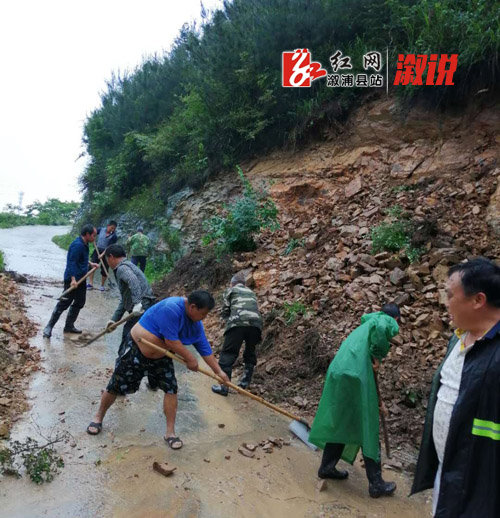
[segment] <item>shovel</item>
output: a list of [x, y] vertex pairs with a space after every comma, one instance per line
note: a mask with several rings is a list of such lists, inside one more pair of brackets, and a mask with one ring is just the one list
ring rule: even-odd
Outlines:
[[[381, 409], [380, 413], [380, 417], [383, 431], [386, 453], [388, 458], [391, 458], [391, 454], [388, 434], [386, 422], [384, 414]], [[374, 369], [374, 376], [376, 389], [379, 401], [382, 401], [380, 391], [377, 373]]]
[[78, 287], [81, 283], [87, 279], [87, 277], [97, 269], [97, 267], [94, 267], [85, 274], [76, 284], [76, 285], [69, 288], [62, 293], [60, 297], [57, 298], [57, 300], [61, 300], [62, 299], [69, 293]]
[[[222, 379], [213, 373], [201, 367], [198, 367], [198, 371], [207, 376], [211, 377], [219, 383], [224, 384], [239, 393], [248, 397], [281, 414], [293, 420], [289, 427], [290, 431], [295, 435], [311, 449], [315, 450], [318, 448], [308, 441], [310, 427], [307, 421], [298, 417], [252, 393], [230, 382], [223, 382]], [[162, 353], [172, 359], [186, 366], [184, 359], [156, 345], [145, 339], [141, 338], [138, 341], [143, 343]]]
[[82, 345], [78, 345], [74, 344], [74, 346], [78, 348], [82, 348], [87, 346], [94, 342], [106, 334], [113, 332], [115, 329], [132, 318], [134, 317], [141, 316], [144, 312], [143, 311], [136, 313], [132, 313], [107, 327], [102, 331], [93, 337], [89, 339], [86, 343]]

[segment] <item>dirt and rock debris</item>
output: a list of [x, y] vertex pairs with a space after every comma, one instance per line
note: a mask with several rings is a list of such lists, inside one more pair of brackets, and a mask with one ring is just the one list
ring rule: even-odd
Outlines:
[[37, 326], [26, 317], [23, 294], [9, 274], [0, 273], [0, 438], [8, 438], [12, 424], [29, 408], [25, 393], [29, 383], [29, 376], [40, 368], [40, 352], [38, 348], [30, 345], [30, 338], [36, 334]]
[[[444, 354], [451, 332], [446, 309], [445, 283], [449, 266], [479, 255], [499, 261], [500, 183], [498, 121], [493, 111], [484, 109], [461, 116], [436, 117], [415, 110], [402, 121], [394, 117], [392, 102], [368, 104], [352, 117], [341, 135], [296, 154], [276, 153], [243, 169], [253, 184], [266, 187], [279, 209], [280, 230], [260, 235], [257, 251], [236, 255], [224, 283], [203, 286], [212, 289], [220, 303], [222, 290], [227, 287], [231, 273], [245, 271], [248, 285], [256, 292], [266, 327], [251, 391], [309, 418], [314, 417], [327, 369], [343, 339], [359, 324], [362, 314], [379, 310], [384, 302], [398, 302], [402, 311], [401, 329], [380, 372], [381, 393], [389, 411], [388, 424], [392, 445], [400, 450], [399, 460], [393, 460], [393, 469], [414, 464], [414, 456], [420, 440], [431, 379]], [[372, 228], [394, 219], [395, 212], [412, 226], [410, 245], [421, 255], [411, 263], [404, 251], [372, 253]], [[206, 320], [207, 335], [218, 350], [223, 340], [224, 326], [216, 310]], [[175, 273], [175, 283], [167, 281], [170, 295], [185, 293], [190, 277], [199, 275], [193, 262], [190, 269]], [[184, 232], [199, 226], [187, 206], [182, 204], [175, 216]], [[207, 212], [217, 209], [205, 201], [214, 195], [206, 192], [200, 206]], [[191, 196], [189, 209], [195, 212], [197, 205]], [[214, 189], [221, 188], [216, 179]]]

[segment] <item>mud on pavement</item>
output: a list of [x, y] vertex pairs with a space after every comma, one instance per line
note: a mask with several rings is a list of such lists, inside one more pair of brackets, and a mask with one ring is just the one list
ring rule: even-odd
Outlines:
[[[408, 499], [409, 481], [398, 473], [386, 471], [387, 479], [398, 481], [398, 491], [393, 498], [374, 500], [369, 498], [364, 470], [358, 465], [349, 468], [351, 475], [347, 481], [329, 481], [325, 490], [318, 492], [316, 474], [321, 456], [290, 436], [287, 419], [237, 394], [224, 398], [211, 394], [211, 379], [176, 367], [179, 385], [179, 407], [176, 431], [185, 443], [180, 451], [170, 450], [162, 438], [165, 430], [161, 393], [150, 391], [143, 385], [138, 393], [117, 400], [106, 416], [102, 433], [95, 437], [88, 435], [85, 430], [93, 415], [112, 368], [120, 338], [120, 332], [109, 335], [86, 348], [76, 348], [73, 341], [62, 333], [63, 322], [59, 322], [50, 341], [41, 338], [41, 328], [30, 344], [40, 348], [43, 369], [34, 374], [27, 394], [31, 409], [12, 429], [13, 438], [36, 437], [36, 428], [47, 434], [52, 430], [68, 431], [73, 438], [59, 447], [66, 465], [52, 483], [38, 486], [25, 479], [0, 478], [0, 505], [4, 514], [12, 518], [41, 517], [192, 518], [210, 518], [230, 516], [288, 518], [332, 516], [355, 518], [372, 517], [419, 518], [430, 514], [430, 505], [421, 497]], [[31, 282], [23, 288], [29, 317], [38, 324], [46, 323], [61, 289], [51, 282]], [[103, 328], [117, 303], [117, 293], [91, 291], [77, 324], [87, 331], [95, 332]], [[237, 453], [241, 443], [256, 443], [270, 436], [290, 439], [290, 445], [275, 449], [268, 454], [257, 448], [254, 459]], [[152, 470], [154, 460], [177, 468], [173, 475], [167, 478]]]

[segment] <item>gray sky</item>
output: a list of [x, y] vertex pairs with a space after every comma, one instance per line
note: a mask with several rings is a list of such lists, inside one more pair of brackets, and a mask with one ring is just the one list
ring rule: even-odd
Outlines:
[[[200, 0], [184, 0], [177, 2], [154, 0], [131, 1], [127, 0], [89, 0], [82, 2], [51, 0], [20, 0], [16, 2], [2, 2], [0, 6], [0, 65], [3, 71], [0, 81], [0, 209], [8, 203], [17, 204], [19, 190], [24, 192], [24, 206], [36, 200], [45, 201], [49, 196], [69, 201], [80, 199], [77, 180], [85, 165], [85, 159], [76, 160], [83, 150], [81, 142], [83, 122], [88, 114], [99, 105], [99, 95], [112, 71], [132, 69], [141, 62], [143, 57], [169, 49], [183, 23], [200, 18]], [[208, 10], [221, 5], [221, 0], [206, 0], [202, 2]]]

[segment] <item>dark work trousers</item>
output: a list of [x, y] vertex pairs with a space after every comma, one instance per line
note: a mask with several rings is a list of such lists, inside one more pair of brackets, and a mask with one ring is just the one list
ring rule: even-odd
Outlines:
[[[66, 295], [60, 300], [58, 302], [56, 306], [56, 310], [60, 311], [61, 313], [70, 307], [70, 305], [79, 310], [84, 307], [86, 301], [86, 297], [87, 291], [85, 282], [82, 282], [78, 287], [70, 292]], [[64, 281], [64, 292], [71, 287], [71, 281]]]
[[[93, 262], [97, 264], [100, 264], [99, 257], [104, 251], [106, 249], [100, 249], [96, 248], [93, 253], [91, 257], [91, 262]], [[108, 272], [109, 272], [109, 266], [107, 262], [106, 257], [103, 255], [101, 258], [102, 262], [101, 267], [101, 274], [103, 277], [107, 277], [106, 272], [104, 271], [103, 264]]]
[[144, 272], [146, 267], [147, 256], [133, 256], [132, 255], [131, 260], [132, 263], [140, 268], [142, 272]]
[[[344, 444], [336, 443], [326, 443], [322, 458], [320, 470], [324, 470], [327, 471], [335, 467], [340, 459], [345, 446]], [[377, 467], [380, 468], [380, 461], [376, 461], [363, 455], [367, 477], [371, 483], [374, 475], [373, 474]], [[380, 445], [379, 447], [379, 459], [380, 457]]]
[[255, 366], [257, 363], [256, 350], [256, 345], [261, 339], [261, 332], [259, 328], [251, 326], [240, 326], [229, 329], [225, 334], [225, 338], [219, 359], [219, 365], [224, 372], [231, 378], [233, 364], [237, 359], [243, 342], [245, 342], [245, 348], [243, 356], [245, 365]]

